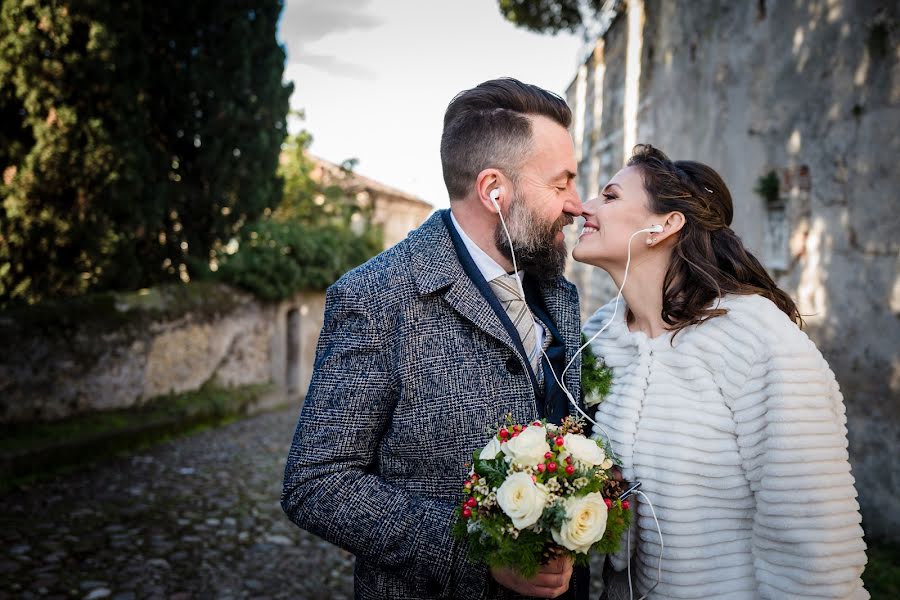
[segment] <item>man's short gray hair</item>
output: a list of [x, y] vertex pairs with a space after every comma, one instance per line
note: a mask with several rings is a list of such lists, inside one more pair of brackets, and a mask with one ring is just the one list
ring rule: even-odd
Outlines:
[[529, 115], [540, 115], [551, 119], [567, 129], [571, 122], [571, 111], [562, 98], [542, 88], [510, 78], [503, 78], [485, 82], [472, 89], [461, 92], [450, 103], [445, 114], [441, 146], [443, 175], [450, 199], [463, 199], [472, 188], [478, 173], [488, 168], [497, 168], [513, 179], [529, 152], [532, 133]]

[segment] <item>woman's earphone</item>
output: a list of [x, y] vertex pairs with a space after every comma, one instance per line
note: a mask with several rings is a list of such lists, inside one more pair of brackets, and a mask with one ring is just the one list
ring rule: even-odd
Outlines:
[[[628, 251], [626, 264], [622, 283], [618, 290], [615, 301], [613, 314], [604, 326], [586, 342], [583, 344], [572, 358], [563, 371], [563, 377], [578, 355], [612, 323], [617, 313], [619, 303], [627, 278], [631, 260], [631, 242], [637, 234], [646, 232], [653, 233], [659, 233], [663, 232], [664, 228], [661, 224], [654, 224], [647, 228], [638, 230], [631, 234], [628, 241]], [[596, 422], [588, 418], [590, 422], [599, 427]]]

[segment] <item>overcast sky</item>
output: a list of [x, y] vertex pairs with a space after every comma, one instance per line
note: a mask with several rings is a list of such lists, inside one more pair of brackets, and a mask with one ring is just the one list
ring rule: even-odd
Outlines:
[[455, 93], [497, 76], [511, 76], [546, 88], [562, 95], [575, 75], [580, 42], [574, 35], [537, 35], [515, 27], [501, 17], [495, 0], [418, 1], [406, 0], [287, 0], [279, 35], [287, 50], [286, 79], [294, 82], [291, 108], [306, 111], [305, 123], [289, 122], [289, 130], [295, 133], [302, 125], [314, 135], [311, 152], [335, 163], [358, 157], [358, 172], [422, 198], [439, 208], [449, 205], [440, 170], [439, 147], [443, 113]]

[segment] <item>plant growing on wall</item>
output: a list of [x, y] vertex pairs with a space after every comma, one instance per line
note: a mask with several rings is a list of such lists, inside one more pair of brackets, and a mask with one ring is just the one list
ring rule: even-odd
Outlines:
[[780, 203], [780, 180], [776, 171], [772, 170], [758, 178], [754, 190], [758, 195], [766, 201], [767, 205], [771, 206]]

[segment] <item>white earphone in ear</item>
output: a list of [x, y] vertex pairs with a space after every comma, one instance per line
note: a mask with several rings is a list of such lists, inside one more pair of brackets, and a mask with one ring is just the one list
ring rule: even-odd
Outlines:
[[663, 226], [658, 224], [654, 224], [656, 225], [652, 225], [646, 230], [652, 233], [659, 233], [663, 232]]
[[490, 191], [489, 197], [495, 209], [499, 212], [501, 212], [499, 205], [497, 200], [498, 200], [500, 193], [499, 187]]

